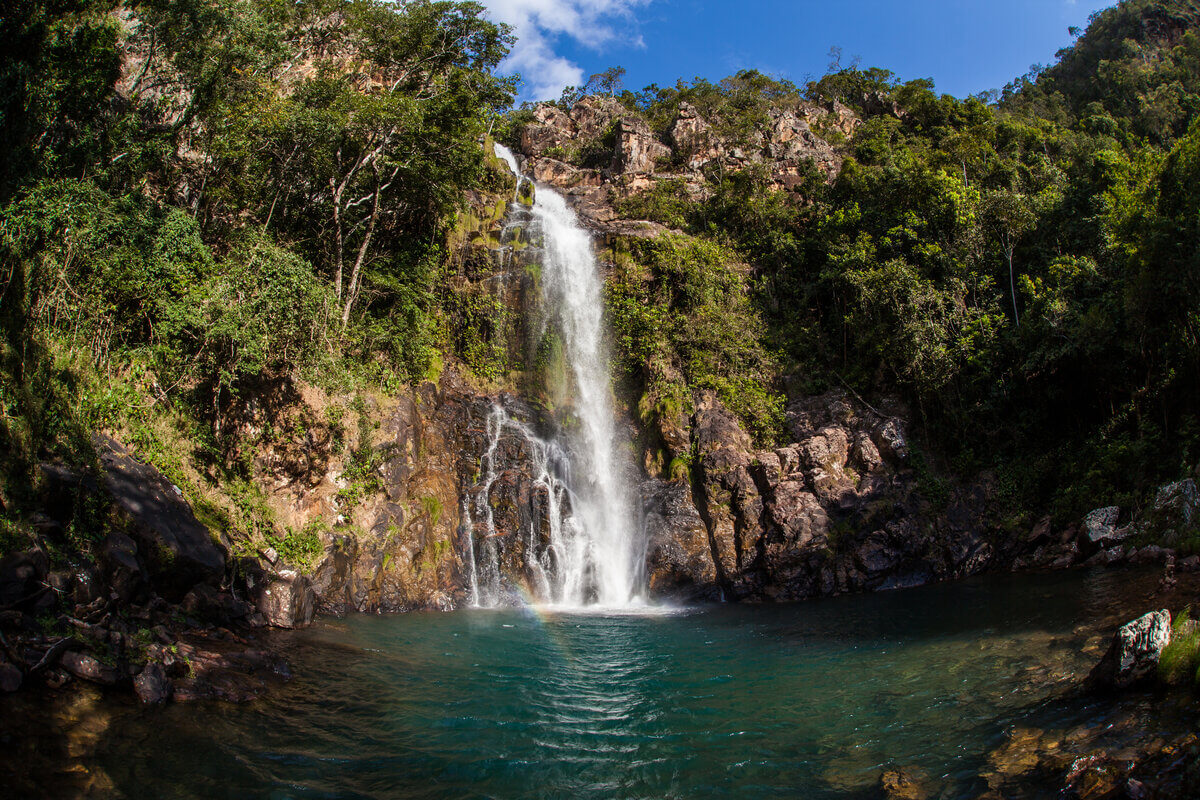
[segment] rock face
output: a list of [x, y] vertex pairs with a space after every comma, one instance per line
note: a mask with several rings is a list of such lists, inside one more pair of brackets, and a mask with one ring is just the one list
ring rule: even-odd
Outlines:
[[1149, 613], [1122, 626], [1116, 633], [1105, 656], [1089, 675], [1087, 681], [1090, 687], [1098, 689], [1121, 689], [1126, 688], [1152, 674], [1156, 668], [1163, 649], [1171, 642], [1171, 613], [1165, 609]]
[[1158, 540], [1173, 546], [1182, 537], [1200, 528], [1200, 493], [1194, 480], [1187, 479], [1159, 487], [1153, 505], [1137, 526], [1140, 532], [1150, 534]]
[[642, 486], [643, 516], [647, 541], [647, 557], [648, 588], [653, 596], [669, 596], [695, 600], [720, 600], [720, 593], [707, 528], [692, 502], [691, 488], [685, 480], [671, 481], [651, 481]]
[[838, 103], [828, 109], [803, 102], [771, 111], [766, 127], [745, 139], [722, 138], [711, 120], [706, 120], [692, 104], [681, 102], [675, 119], [660, 131], [655, 131], [636, 113], [611, 97], [585, 97], [568, 111], [548, 102], [533, 108], [533, 120], [522, 128], [516, 147], [526, 159], [526, 169], [539, 181], [553, 184], [569, 198], [583, 219], [596, 229], [607, 234], [618, 220], [612, 202], [650, 189], [661, 179], [681, 180], [694, 197], [706, 193], [703, 170], [716, 163], [730, 171], [753, 165], [764, 166], [772, 187], [787, 191], [799, 186], [811, 171], [830, 180], [840, 171], [842, 158], [817, 130], [833, 130], [844, 136], [851, 134], [860, 122], [850, 110]]
[[[772, 451], [756, 451], [736, 420], [711, 393], [702, 399], [684, 430], [690, 430], [690, 446], [678, 441], [673, 448], [695, 452], [691, 485], [651, 480], [643, 486], [648, 525], [650, 585], [658, 592], [721, 596], [730, 600], [792, 600], [844, 592], [899, 588], [981, 572], [1000, 556], [988, 541], [981, 521], [987, 497], [982, 488], [952, 494], [944, 510], [936, 513], [921, 496], [914, 473], [906, 467], [907, 449], [901, 420], [879, 416], [836, 392], [793, 402], [786, 411], [793, 442]], [[708, 546], [706, 554], [697, 520], [703, 522]], [[706, 594], [701, 587], [717, 583]]]
[[616, 143], [613, 155], [612, 169], [613, 173], [630, 175], [651, 174], [656, 171], [658, 161], [671, 157], [671, 149], [657, 140], [647, 124], [638, 118], [621, 117], [615, 124]]

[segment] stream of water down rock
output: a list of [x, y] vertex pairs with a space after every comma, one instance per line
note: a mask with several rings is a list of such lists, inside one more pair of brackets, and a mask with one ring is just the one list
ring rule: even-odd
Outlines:
[[[557, 326], [572, 381], [571, 411], [574, 424], [550, 441], [539, 438], [533, 431], [496, 405], [488, 421], [489, 448], [481, 460], [481, 481], [466, 500], [466, 516], [470, 521], [469, 569], [473, 607], [503, 606], [512, 594], [502, 578], [495, 546], [496, 529], [489, 494], [499, 472], [497, 450], [501, 435], [523, 437], [532, 453], [537, 476], [534, 487], [544, 494], [547, 531], [528, 530], [530, 585], [535, 603], [568, 608], [590, 607], [616, 609], [643, 605], [644, 547], [623, 475], [627, 472], [617, 445], [603, 315], [603, 282], [590, 238], [563, 197], [547, 186], [537, 186], [533, 207], [527, 210], [514, 200], [511, 227], [524, 227], [541, 266], [540, 281], [547, 324]], [[520, 180], [526, 182], [511, 151], [497, 144], [496, 153]]]

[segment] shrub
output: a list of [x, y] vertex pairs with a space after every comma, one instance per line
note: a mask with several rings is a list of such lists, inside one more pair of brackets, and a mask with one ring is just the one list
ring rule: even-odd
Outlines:
[[1169, 684], [1175, 685], [1188, 681], [1200, 681], [1200, 630], [1191, 623], [1189, 610], [1185, 610], [1177, 615], [1172, 625], [1172, 637], [1170, 643], [1163, 650], [1158, 663], [1158, 674], [1161, 680]]

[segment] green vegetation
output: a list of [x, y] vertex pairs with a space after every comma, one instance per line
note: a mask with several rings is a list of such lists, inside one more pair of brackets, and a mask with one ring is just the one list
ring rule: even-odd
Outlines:
[[[37, 505], [40, 461], [94, 470], [91, 432], [115, 431], [182, 488], [205, 521], [236, 538], [235, 548], [270, 539], [302, 562], [315, 537], [281, 531], [255, 479], [253, 448], [287, 435], [305, 441], [317, 418], [280, 431], [255, 416], [276, 386], [296, 377], [345, 397], [392, 392], [458, 364], [489, 385], [517, 377], [558, 407], [567, 384], [560, 340], [539, 330], [526, 341], [508, 305], [479, 278], [488, 266], [463, 253], [491, 241], [514, 186], [480, 143], [516, 137], [530, 110], [511, 112], [514, 83], [493, 74], [514, 40], [473, 2], [353, 0], [141, 0], [120, 6], [107, 0], [16, 1], [0, 20], [6, 58], [0, 66], [0, 543], [14, 548], [33, 535], [22, 516]], [[616, 205], [623, 216], [659, 221], [674, 231], [657, 239], [615, 238], [606, 298], [622, 395], [646, 423], [681, 420], [702, 392], [715, 392], [763, 446], [782, 436], [785, 385], [806, 392], [846, 384], [865, 397], [899, 396], [911, 407], [922, 445], [961, 474], [995, 474], [1008, 517], [1018, 509], [1052, 509], [1064, 521], [1102, 502], [1137, 508], [1156, 485], [1194, 470], [1200, 455], [1200, 92], [1200, 11], [1189, 0], [1128, 0], [1100, 13], [1054, 65], [1034, 70], [997, 93], [962, 99], [937, 94], [929, 80], [902, 82], [883, 69], [842, 68], [801, 87], [747, 70], [718, 83], [700, 80], [627, 92], [617, 67], [564, 94], [563, 107], [597, 91], [644, 119], [663, 140], [687, 103], [726, 146], [754, 152], [783, 110], [805, 117], [842, 159], [836, 175], [803, 165], [786, 190], [772, 186], [767, 167], [713, 162], [701, 176], [667, 178]], [[378, 489], [380, 453], [363, 429], [348, 452], [343, 399], [326, 409], [334, 454], [347, 456], [345, 503]], [[101, 509], [81, 506], [56, 552], [89, 549], [102, 528]], [[609, 163], [616, 129], [608, 126], [561, 158], [597, 168]], [[657, 470], [680, 477], [690, 466], [680, 454], [658, 453]], [[920, 478], [937, 504], [950, 494], [923, 461]], [[663, 170], [682, 169], [695, 153], [682, 146]], [[469, 190], [485, 205], [474, 217], [461, 207]]]
[[621, 358], [619, 365], [626, 381], [644, 387], [648, 397], [669, 401], [677, 414], [683, 387], [715, 391], [724, 403], [745, 421], [754, 435], [766, 442], [776, 438], [781, 427], [782, 398], [763, 377], [775, 375], [774, 359], [764, 346], [765, 327], [761, 313], [752, 304], [748, 283], [748, 267], [725, 247], [705, 239], [669, 234], [651, 239], [632, 239], [613, 255], [616, 266], [609, 278], [607, 304]]
[[[507, 29], [484, 20], [482, 6], [469, 2], [319, 0], [297, 4], [266, 0], [108, 2], [83, 0], [44, 3], [20, 0], [0, 18], [6, 57], [0, 71], [0, 502], [5, 542], [20, 542], [21, 516], [38, 502], [40, 461], [59, 460], [88, 471], [96, 468], [89, 435], [98, 428], [117, 432], [182, 488], [207, 522], [235, 537], [238, 551], [266, 537], [301, 561], [312, 549], [312, 536], [281, 533], [254, 480], [247, 415], [283, 380], [295, 376], [324, 386], [398, 385], [438, 373], [456, 310], [444, 290], [444, 242], [467, 189], [496, 182], [478, 142], [497, 112], [510, 106], [514, 83], [493, 73], [513, 41]], [[372, 465], [356, 452], [350, 470], [368, 481]], [[62, 547], [87, 550], [89, 537], [76, 537]], [[274, 436], [268, 425], [250, 439]]]
[[1194, 682], [1200, 684], [1200, 631], [1191, 620], [1189, 610], [1184, 610], [1177, 615], [1172, 624], [1172, 635], [1170, 643], [1164, 648], [1160, 656], [1157, 669], [1160, 679], [1169, 684], [1177, 684]]
[[442, 501], [438, 497], [431, 495], [425, 495], [420, 498], [420, 502], [423, 513], [428, 518], [429, 522], [430, 528], [435, 528], [440, 520], [444, 509]]
[[[922, 442], [961, 475], [988, 472], [1003, 476], [1004, 501], [1013, 509], [1050, 508], [1063, 522], [1102, 502], [1141, 507], [1155, 486], [1192, 472], [1200, 458], [1200, 275], [1194, 255], [1200, 245], [1200, 36], [1200, 10], [1186, 0], [1128, 0], [1094, 15], [1091, 24], [1051, 67], [1038, 68], [996, 93], [961, 99], [936, 94], [929, 80], [902, 82], [883, 69], [842, 68], [802, 87], [747, 71], [715, 85], [704, 80], [613, 95], [665, 139], [684, 102], [692, 104], [725, 142], [745, 146], [768, 133], [772, 110], [793, 110], [808, 117], [845, 160], [835, 177], [811, 169], [788, 191], [772, 189], [766, 167], [709, 165], [698, 198], [676, 177], [617, 204], [622, 216], [657, 220], [700, 241], [685, 247], [675, 238], [630, 247], [632, 264], [619, 262], [609, 297], [622, 365], [652, 397], [666, 384], [716, 387], [761, 439], [770, 440], [781, 375], [808, 392], [848, 383], [864, 396], [898, 395], [909, 402]], [[749, 264], [739, 281], [749, 292], [731, 291], [729, 263]], [[721, 248], [720, 258], [701, 254], [706, 247]]]
[[267, 543], [274, 548], [279, 556], [286, 564], [304, 570], [309, 570], [315, 565], [324, 552], [319, 535], [322, 526], [319, 520], [299, 531], [288, 529], [283, 537], [271, 535], [266, 537]]

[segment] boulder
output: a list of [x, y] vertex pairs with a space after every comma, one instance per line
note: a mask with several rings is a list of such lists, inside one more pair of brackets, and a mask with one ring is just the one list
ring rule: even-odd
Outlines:
[[1110, 548], [1127, 538], [1130, 532], [1130, 528], [1116, 528], [1120, 513], [1120, 509], [1116, 506], [1094, 509], [1085, 517], [1083, 534], [1084, 540], [1080, 543], [1090, 551]]
[[15, 691], [20, 688], [23, 680], [23, 676], [21, 670], [12, 664], [6, 663], [0, 663], [0, 692], [5, 693], [10, 693]]
[[1157, 545], [1148, 545], [1139, 549], [1130, 551], [1128, 555], [1128, 560], [1133, 564], [1155, 564], [1162, 563], [1171, 555], [1169, 551]]
[[109, 585], [123, 603], [130, 603], [142, 591], [146, 584], [146, 574], [138, 558], [138, 547], [134, 540], [120, 531], [112, 530], [106, 536], [100, 550], [100, 561]]
[[254, 611], [254, 606], [235, 597], [228, 592], [220, 591], [207, 584], [197, 584], [183, 599], [180, 605], [187, 614], [212, 622], [224, 623], [245, 618]]
[[150, 663], [133, 679], [134, 691], [141, 702], [145, 704], [161, 704], [170, 698], [172, 691], [171, 681], [166, 675], [162, 665], [157, 663]]
[[314, 615], [316, 598], [311, 582], [308, 578], [290, 570], [284, 570], [273, 576], [264, 584], [258, 598], [257, 607], [271, 626], [279, 628], [301, 628], [310, 625]]
[[138, 545], [138, 554], [148, 573], [152, 584], [167, 599], [177, 603], [196, 583], [220, 584], [225, 572], [225, 553], [204, 525], [198, 521], [179, 489], [154, 468], [133, 458], [122, 445], [109, 437], [97, 436], [95, 443], [104, 472], [105, 484], [119, 509], [129, 521], [129, 533]]
[[116, 668], [104, 664], [93, 656], [73, 651], [68, 651], [62, 654], [60, 662], [62, 667], [71, 674], [80, 679], [103, 685], [113, 685], [119, 680], [119, 674]]
[[45, 554], [39, 550], [31, 550], [11, 553], [0, 559], [0, 606], [8, 608], [17, 608], [33, 613], [44, 609], [46, 603], [53, 604], [53, 593], [47, 581], [49, 563]]
[[907, 460], [909, 453], [907, 439], [901, 422], [897, 419], [888, 419], [878, 425], [873, 434], [873, 439], [882, 455], [894, 463], [902, 463]]
[[1149, 613], [1122, 626], [1116, 633], [1106, 654], [1088, 676], [1087, 683], [1091, 689], [1125, 689], [1155, 672], [1162, 650], [1171, 642], [1171, 615], [1168, 609], [1158, 611]]
[[853, 462], [864, 474], [875, 471], [883, 465], [883, 459], [876, 445], [867, 434], [864, 432], [857, 435], [850, 455]]

